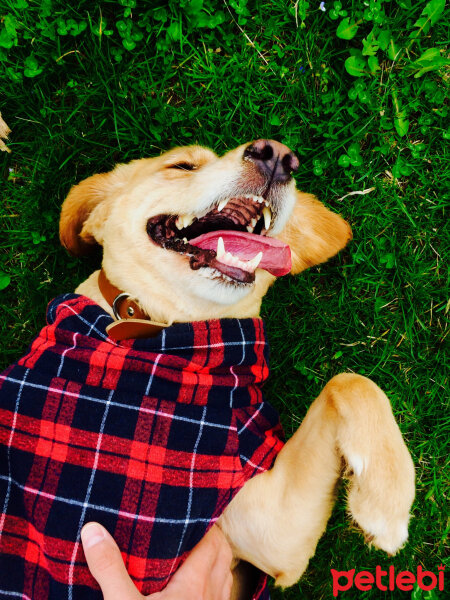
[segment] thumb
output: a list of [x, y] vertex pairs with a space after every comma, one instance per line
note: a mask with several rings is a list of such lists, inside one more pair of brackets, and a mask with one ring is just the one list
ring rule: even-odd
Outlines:
[[131, 580], [127, 572], [121, 556], [120, 551], [113, 538], [102, 526], [94, 522], [85, 525], [81, 532], [81, 538], [86, 559], [91, 573], [101, 588], [105, 600], [140, 600], [143, 598]]

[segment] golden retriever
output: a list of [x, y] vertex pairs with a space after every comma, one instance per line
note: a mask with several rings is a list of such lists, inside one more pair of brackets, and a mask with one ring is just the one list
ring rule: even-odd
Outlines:
[[[297, 190], [292, 175], [300, 164], [289, 148], [274, 140], [259, 140], [242, 145], [220, 157], [208, 149], [196, 145], [173, 149], [159, 156], [119, 165], [110, 173], [94, 175], [73, 188], [63, 206], [59, 231], [62, 243], [72, 254], [82, 254], [98, 243], [103, 247], [103, 274], [113, 289], [125, 294], [127, 315], [115, 304], [116, 315], [136, 318], [136, 310], [159, 327], [173, 323], [225, 318], [259, 317], [262, 298], [277, 276], [289, 272], [294, 275], [335, 255], [352, 238], [350, 226], [313, 196]], [[324, 530], [332, 509], [335, 488], [345, 462], [350, 480], [348, 502], [350, 514], [374, 545], [393, 555], [406, 541], [410, 509], [414, 496], [414, 468], [386, 396], [370, 379], [349, 372], [332, 378], [311, 406], [300, 428], [281, 450], [272, 469], [250, 479], [222, 513], [219, 524], [230, 542], [236, 558], [247, 561], [275, 578], [279, 586], [291, 586], [302, 576]], [[89, 297], [113, 316], [113, 308], [99, 288], [99, 271], [95, 272], [75, 290]]]

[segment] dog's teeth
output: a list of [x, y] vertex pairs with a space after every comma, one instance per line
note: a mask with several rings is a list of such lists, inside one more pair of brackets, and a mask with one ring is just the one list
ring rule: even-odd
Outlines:
[[216, 259], [225, 264], [239, 268], [250, 273], [254, 272], [262, 260], [263, 254], [264, 253], [260, 252], [252, 259], [248, 261], [242, 260], [238, 257], [229, 252], [225, 251], [223, 238], [219, 236], [216, 255]]
[[246, 228], [248, 233], [253, 233], [255, 227], [258, 220], [259, 219], [253, 218], [250, 223]]
[[254, 258], [249, 261], [246, 262], [246, 269], [252, 272], [257, 268], [261, 261], [263, 256], [263, 252], [261, 250]]
[[223, 257], [225, 263], [231, 266], [237, 266], [237, 261], [239, 261], [239, 258], [234, 256], [230, 252], [226, 252]]
[[268, 231], [271, 223], [271, 220], [272, 216], [270, 208], [267, 206], [263, 207], [264, 224], [266, 231]]
[[186, 245], [188, 243], [188, 239], [185, 237], [184, 236], [183, 241]]
[[177, 219], [176, 223], [176, 227], [180, 230], [184, 228], [189, 227], [192, 223], [194, 221], [195, 217], [194, 215], [180, 215]]
[[220, 202], [217, 208], [217, 211], [219, 212], [223, 211], [222, 210], [226, 205], [228, 201], [229, 200], [225, 199]]
[[224, 257], [226, 253], [225, 252], [224, 242], [222, 237], [219, 237], [217, 245], [216, 255], [216, 259], [219, 260]]

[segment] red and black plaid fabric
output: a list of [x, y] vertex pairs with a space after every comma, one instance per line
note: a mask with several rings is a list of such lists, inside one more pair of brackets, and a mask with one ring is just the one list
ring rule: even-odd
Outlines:
[[[104, 331], [113, 319], [89, 298], [72, 294], [57, 298], [48, 306], [47, 325], [33, 342], [27, 355], [0, 375], [0, 598], [98, 600], [102, 596], [87, 568], [79, 538], [83, 524], [94, 519], [106, 526], [119, 544], [129, 573], [144, 595], [161, 590], [189, 552], [248, 479], [271, 466], [282, 445], [278, 416], [272, 407], [264, 401], [260, 387], [268, 375], [268, 348], [261, 319], [229, 319], [173, 325], [153, 339], [113, 342]], [[262, 584], [253, 598], [268, 598], [266, 586]]]

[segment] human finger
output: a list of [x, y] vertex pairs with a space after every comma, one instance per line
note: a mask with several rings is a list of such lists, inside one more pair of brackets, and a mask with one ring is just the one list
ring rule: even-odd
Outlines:
[[183, 590], [183, 598], [195, 600], [228, 600], [230, 595], [231, 583], [232, 578], [230, 568], [232, 557], [232, 551], [224, 535], [217, 526], [213, 526], [200, 542], [196, 545], [180, 568], [176, 573], [166, 589], [174, 594], [174, 599]]
[[97, 523], [92, 522], [85, 525], [81, 532], [81, 537], [84, 551], [90, 571], [102, 590], [104, 600], [142, 600], [143, 596], [138, 591], [129, 576], [122, 559], [119, 548], [112, 537], [103, 526]]

